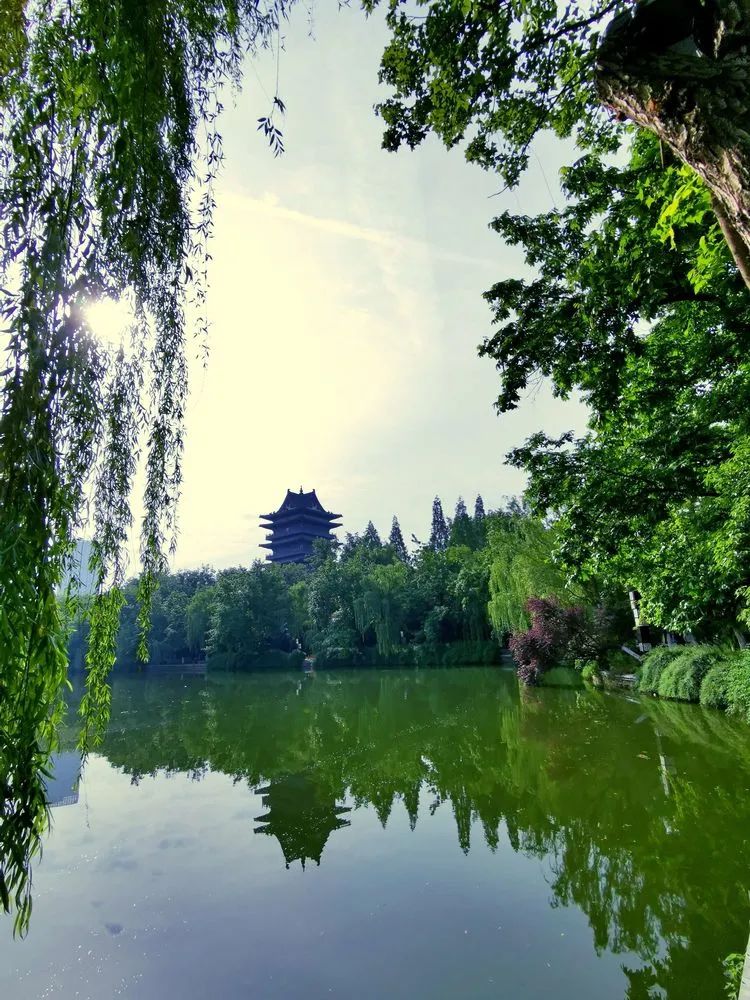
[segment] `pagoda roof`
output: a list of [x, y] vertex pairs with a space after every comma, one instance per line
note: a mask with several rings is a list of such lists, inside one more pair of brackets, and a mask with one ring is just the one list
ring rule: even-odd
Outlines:
[[287, 514], [317, 513], [329, 517], [337, 518], [342, 515], [327, 511], [321, 504], [314, 489], [304, 493], [301, 489], [298, 494], [288, 489], [284, 500], [278, 510], [268, 514], [260, 514], [261, 520], [273, 520], [280, 515]]
[[341, 522], [337, 520], [335, 515], [325, 516], [308, 514], [306, 513], [301, 515], [283, 515], [270, 521], [260, 521], [260, 527], [264, 530], [273, 532], [277, 534], [295, 530], [310, 531], [327, 531], [341, 526]]
[[326, 541], [335, 541], [334, 537], [330, 535], [317, 534], [306, 532], [296, 532], [292, 534], [280, 536], [268, 536], [265, 542], [259, 543], [259, 547], [273, 549], [280, 549], [321, 540]]
[[301, 535], [313, 537], [328, 537], [330, 531], [341, 527], [341, 523], [315, 522], [296, 522], [286, 526], [281, 526], [260, 525], [263, 529], [271, 532], [265, 536], [267, 540], [278, 541]]

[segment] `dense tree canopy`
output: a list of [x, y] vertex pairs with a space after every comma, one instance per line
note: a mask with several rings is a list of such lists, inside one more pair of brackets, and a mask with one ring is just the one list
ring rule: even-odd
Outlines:
[[[495, 551], [486, 544], [485, 528], [512, 518], [513, 523], [530, 520], [529, 515], [498, 512], [475, 519], [465, 513], [465, 538], [438, 551], [426, 544], [410, 555], [403, 544], [383, 543], [371, 521], [362, 534], [350, 534], [343, 546], [320, 541], [309, 563], [283, 565], [255, 562], [249, 567], [213, 572], [207, 569], [160, 575], [152, 600], [147, 656], [151, 664], [176, 664], [206, 659], [210, 669], [261, 669], [299, 665], [285, 654], [315, 653], [321, 665], [374, 665], [378, 663], [439, 663], [445, 655], [461, 662], [477, 657], [495, 662], [500, 647], [492, 638], [492, 624], [488, 613], [489, 583]], [[125, 585], [116, 651], [118, 667], [128, 669], [138, 664], [140, 636], [137, 579]], [[82, 670], [91, 631], [85, 614], [73, 629], [69, 645], [71, 664]], [[533, 593], [529, 591], [518, 599], [522, 602]]]
[[[379, 107], [386, 126], [384, 147], [415, 146], [433, 131], [450, 147], [463, 143], [467, 159], [499, 173], [506, 184], [514, 185], [527, 164], [532, 141], [545, 128], [600, 153], [615, 148], [619, 141], [617, 119], [629, 119], [656, 134], [683, 161], [696, 170], [709, 187], [720, 223], [745, 281], [750, 283], [750, 149], [747, 94], [749, 21], [747, 9], [725, 0], [707, 4], [683, 0], [572, 2], [560, 7], [537, 0], [522, 4], [425, 0], [414, 8], [400, 0], [388, 0], [387, 19], [391, 34], [381, 62], [381, 77], [392, 93]], [[376, 8], [380, 0], [365, 0], [366, 9]]]
[[495, 359], [504, 377], [499, 407], [513, 407], [520, 391], [537, 372], [548, 375], [561, 395], [582, 389], [592, 409], [589, 434], [577, 441], [566, 433], [554, 440], [539, 434], [513, 453], [512, 461], [531, 472], [529, 499], [540, 513], [555, 515], [559, 555], [569, 572], [596, 577], [614, 587], [639, 589], [645, 598], [644, 611], [653, 623], [675, 631], [702, 630], [707, 637], [731, 630], [745, 610], [750, 538], [747, 516], [748, 350], [750, 343], [750, 301], [725, 248], [703, 224], [709, 208], [704, 188], [697, 186], [689, 196], [681, 186], [682, 167], [663, 163], [656, 142], [641, 135], [626, 166], [608, 168], [587, 156], [564, 174], [570, 202], [564, 210], [532, 219], [504, 216], [496, 224], [506, 237], [520, 244], [539, 273], [532, 281], [502, 281], [488, 295], [495, 305], [498, 329], [481, 350]]
[[[609, 3], [555, 5], [463, 4], [448, 0], [428, 0], [414, 8], [394, 0], [386, 6], [391, 35], [381, 62], [381, 78], [392, 91], [378, 108], [385, 123], [384, 147], [417, 146], [430, 132], [512, 186], [527, 166], [532, 142], [544, 129], [575, 140], [582, 157], [562, 174], [565, 208], [532, 218], [505, 212], [491, 224], [504, 241], [523, 246], [533, 279], [504, 278], [487, 293], [496, 326], [479, 351], [496, 363], [502, 379], [497, 409], [511, 410], [540, 376], [549, 378], [559, 396], [582, 392], [593, 413], [588, 436], [577, 442], [564, 432], [551, 439], [539, 434], [513, 453], [510, 461], [531, 473], [529, 499], [538, 514], [556, 519], [554, 537], [561, 576], [579, 586], [594, 578], [606, 588], [637, 588], [644, 596], [643, 613], [667, 630], [702, 630], [707, 638], [732, 631], [739, 619], [748, 620], [747, 427], [744, 419], [750, 270], [747, 98], [747, 10], [729, 4]], [[517, 599], [515, 609], [495, 607], [496, 627], [524, 617]]]

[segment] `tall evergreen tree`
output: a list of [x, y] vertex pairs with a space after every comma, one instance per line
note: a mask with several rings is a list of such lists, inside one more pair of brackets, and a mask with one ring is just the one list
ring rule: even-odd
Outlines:
[[344, 541], [341, 547], [341, 558], [345, 560], [353, 556], [361, 540], [360, 536], [356, 533], [346, 532]]
[[475, 502], [474, 513], [474, 519], [478, 522], [484, 519], [486, 515], [483, 499], [481, 495], [477, 495]]
[[393, 517], [391, 529], [389, 537], [389, 543], [393, 548], [397, 557], [400, 561], [405, 563], [409, 562], [409, 554], [404, 541], [398, 518], [395, 514]]
[[379, 548], [383, 545], [381, 539], [372, 521], [369, 521], [362, 537], [363, 543], [372, 548]]
[[450, 534], [449, 533], [449, 528], [444, 515], [440, 498], [436, 496], [433, 502], [431, 532], [428, 544], [430, 548], [436, 551], [443, 551], [448, 547]]
[[450, 530], [450, 545], [466, 545], [473, 548], [475, 544], [475, 535], [473, 522], [469, 516], [463, 497], [459, 497]]

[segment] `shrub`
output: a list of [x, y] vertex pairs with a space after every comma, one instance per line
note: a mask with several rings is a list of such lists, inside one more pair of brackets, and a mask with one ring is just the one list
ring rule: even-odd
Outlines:
[[305, 657], [304, 653], [298, 650], [287, 652], [276, 649], [270, 649], [254, 656], [233, 652], [223, 652], [212, 654], [207, 661], [207, 668], [212, 671], [227, 671], [250, 672], [267, 670], [290, 671], [299, 670]]
[[727, 660], [721, 660], [710, 668], [704, 677], [701, 686], [699, 699], [702, 706], [725, 710], [729, 707], [728, 692], [728, 686], [731, 672], [732, 662]]
[[606, 620], [604, 616], [597, 613], [590, 618], [582, 607], [566, 607], [555, 598], [533, 598], [528, 599], [525, 606], [532, 623], [528, 630], [511, 636], [509, 646], [517, 667], [518, 676], [525, 684], [537, 684], [544, 672], [555, 666], [571, 666], [577, 658], [590, 659], [596, 656], [602, 645]]
[[656, 694], [658, 689], [658, 685], [661, 674], [670, 662], [683, 651], [685, 647], [673, 646], [658, 646], [647, 654], [642, 664], [638, 687], [641, 692]]
[[593, 682], [595, 678], [600, 676], [600, 669], [597, 661], [586, 661], [581, 671], [581, 677], [583, 681]]
[[591, 664], [598, 666], [598, 661], [595, 659], [579, 658], [576, 658], [573, 665], [575, 670], [581, 673], [585, 668]]
[[658, 679], [657, 690], [658, 696], [669, 699], [695, 702], [699, 700], [701, 682], [708, 671], [717, 661], [721, 654], [717, 647], [692, 645], [677, 648], [679, 652], [666, 664]]
[[330, 647], [319, 651], [316, 655], [315, 664], [317, 669], [323, 669], [346, 668], [358, 666], [362, 663], [362, 654], [360, 650], [347, 647]]
[[750, 723], [750, 653], [745, 651], [729, 664], [728, 670], [729, 676], [727, 686], [728, 713], [742, 717]]
[[741, 988], [742, 973], [744, 968], [745, 958], [745, 954], [735, 953], [730, 953], [723, 961], [723, 965], [725, 981], [725, 990], [726, 996], [732, 1000], [736, 1000], [739, 996]]

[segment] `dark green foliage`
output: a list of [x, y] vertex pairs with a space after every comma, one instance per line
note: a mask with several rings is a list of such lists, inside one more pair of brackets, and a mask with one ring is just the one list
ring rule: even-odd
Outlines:
[[212, 602], [207, 647], [208, 664], [210, 668], [213, 656], [225, 654], [249, 661], [271, 650], [291, 651], [295, 647], [294, 608], [284, 567], [255, 562], [250, 569], [235, 569], [222, 571], [217, 576]]
[[[509, 458], [530, 474], [529, 500], [539, 516], [557, 521], [556, 562], [569, 581], [595, 578], [610, 591], [639, 589], [649, 623], [683, 634], [687, 629], [708, 639], [729, 636], [738, 619], [750, 622], [750, 523], [746, 515], [750, 484], [750, 367], [747, 362], [750, 334], [747, 262], [728, 250], [716, 212], [734, 212], [723, 191], [746, 188], [746, 180], [729, 180], [729, 163], [747, 160], [744, 89], [724, 92], [719, 69], [725, 56], [734, 63], [748, 28], [745, 19], [714, 3], [711, 16], [722, 28], [710, 44], [712, 73], [696, 88], [699, 60], [690, 56], [681, 69], [640, 42], [621, 52], [617, 43], [628, 17], [620, 16], [618, 32], [605, 41], [601, 33], [611, 14], [633, 8], [633, 3], [482, 5], [428, 0], [417, 15], [395, 0], [387, 5], [390, 38], [382, 59], [381, 78], [392, 90], [379, 109], [385, 121], [385, 148], [418, 145], [431, 132], [513, 186], [527, 164], [530, 143], [541, 129], [576, 137], [581, 157], [561, 174], [564, 204], [536, 217], [506, 211], [491, 224], [505, 242], [522, 246], [528, 267], [524, 276], [506, 276], [485, 294], [494, 312], [493, 328], [479, 350], [494, 362], [502, 379], [497, 404], [501, 411], [512, 409], [542, 375], [562, 397], [582, 391], [592, 411], [590, 433], [574, 441], [572, 433], [537, 434]], [[601, 114], [600, 99], [644, 125], [650, 131], [623, 128]], [[629, 163], [607, 154], [634, 137]]]
[[[418, 16], [396, 0], [389, 0], [387, 20], [391, 35], [381, 61], [381, 79], [393, 92], [378, 108], [386, 126], [382, 145], [393, 151], [403, 145], [414, 148], [432, 131], [450, 148], [461, 143], [468, 161], [498, 172], [504, 184], [514, 185], [528, 163], [529, 147], [539, 130], [550, 129], [562, 137], [575, 133], [579, 140], [610, 146], [615, 127], [601, 109], [595, 88], [596, 39], [610, 13], [625, 6], [622, 2], [570, 3], [559, 9], [537, 0], [517, 6], [492, 3], [470, 6], [449, 0], [433, 0], [420, 6]], [[377, 8], [379, 0], [365, 0], [365, 9]]]
[[506, 214], [495, 224], [505, 238], [521, 244], [539, 276], [527, 281], [504, 280], [491, 293], [498, 327], [482, 348], [504, 375], [499, 407], [511, 408], [529, 379], [547, 374], [562, 395], [583, 390], [593, 411], [588, 435], [563, 434], [554, 439], [539, 433], [511, 454], [510, 462], [531, 474], [527, 498], [534, 512], [556, 520], [555, 556], [561, 568], [580, 580], [594, 574], [611, 590], [639, 589], [649, 623], [677, 632], [691, 630], [708, 638], [730, 634], [744, 606], [750, 535], [747, 518], [750, 390], [750, 297], [734, 269], [711, 210], [708, 193], [679, 163], [664, 157], [658, 143], [644, 134], [634, 142], [630, 163], [615, 167], [587, 155], [563, 173], [569, 200], [565, 208], [533, 219]]
[[699, 698], [701, 705], [726, 711], [750, 722], [750, 657], [745, 653], [732, 653], [722, 652], [706, 672], [701, 685]]
[[[363, 650], [359, 659], [350, 665], [364, 665], [372, 667], [414, 667], [425, 668], [481, 666], [492, 666], [500, 663], [501, 651], [497, 644], [491, 641], [456, 641], [449, 643], [434, 643], [426, 642], [414, 645], [397, 647], [387, 654], [382, 654], [373, 648]], [[330, 666], [329, 662], [317, 660], [315, 666]], [[348, 664], [338, 663], [343, 666]]]
[[638, 684], [639, 690], [645, 693], [656, 694], [658, 690], [659, 681], [662, 673], [666, 668], [682, 651], [683, 647], [671, 646], [659, 646], [647, 653], [642, 664]]
[[734, 662], [730, 663], [728, 673], [727, 694], [728, 712], [750, 722], [750, 653], [743, 651]]
[[432, 513], [431, 531], [428, 543], [429, 548], [436, 552], [442, 552], [447, 548], [450, 540], [450, 531], [444, 515], [441, 501], [439, 497], [435, 497], [433, 502]]
[[705, 675], [701, 684], [699, 699], [701, 705], [726, 711], [729, 706], [728, 688], [733, 661], [723, 658], [711, 666]]
[[476, 547], [477, 539], [474, 522], [469, 516], [463, 498], [459, 498], [456, 506], [453, 520], [450, 529], [450, 544], [454, 546], [459, 545], [465, 545], [472, 548]]
[[363, 660], [363, 656], [361, 650], [355, 649], [348, 647], [332, 647], [322, 649], [315, 655], [315, 669], [344, 669], [362, 666]]
[[404, 541], [398, 518], [394, 515], [388, 541], [388, 544], [391, 545], [396, 556], [401, 562], [409, 563], [409, 554]]
[[738, 1000], [740, 994], [742, 974], [746, 958], [745, 954], [737, 953], [730, 953], [722, 962], [725, 978], [725, 993], [728, 1000]]
[[231, 671], [235, 672], [252, 671], [296, 671], [300, 669], [305, 658], [305, 654], [299, 650], [288, 652], [278, 649], [269, 649], [264, 652], [250, 657], [240, 653], [217, 653], [210, 658], [210, 671]]
[[[585, 678], [583, 673], [573, 668], [559, 666], [561, 667], [555, 667], [543, 673], [539, 681], [540, 686], [558, 688], [582, 688], [584, 679], [590, 679], [591, 671]], [[591, 666], [590, 662], [587, 666]]]
[[615, 674], [635, 674], [639, 668], [639, 662], [633, 657], [626, 653], [621, 648], [614, 648], [608, 650], [602, 658], [602, 668]]
[[658, 679], [657, 692], [660, 697], [676, 700], [695, 702], [699, 700], [701, 684], [707, 672], [719, 659], [720, 653], [716, 646], [690, 646], [678, 647], [679, 652], [663, 669]]
[[483, 498], [478, 494], [475, 501], [474, 518], [476, 522], [482, 521], [486, 516]]
[[[209, 670], [281, 669], [283, 664], [294, 664], [286, 655], [299, 649], [317, 655], [319, 666], [410, 665], [441, 665], [497, 662], [501, 646], [492, 640], [487, 608], [489, 571], [488, 550], [461, 545], [437, 553], [425, 545], [413, 558], [400, 558], [395, 544], [382, 545], [369, 528], [361, 535], [350, 535], [340, 550], [328, 545], [317, 545], [312, 559], [304, 564], [280, 565], [256, 562], [249, 568], [224, 570], [216, 574], [207, 569], [160, 576], [153, 594], [147, 654], [150, 664], [179, 664], [205, 660]], [[138, 582], [132, 581], [123, 587], [116, 669], [131, 669], [139, 659]], [[69, 650], [80, 661], [86, 646], [86, 620], [74, 629]]]
[[379, 535], [372, 521], [369, 521], [362, 537], [362, 543], [372, 548], [379, 548], [383, 545]]
[[583, 681], [593, 682], [595, 678], [600, 677], [600, 669], [597, 661], [585, 661], [583, 663], [580, 675]]
[[494, 665], [500, 663], [500, 649], [496, 642], [484, 641], [458, 641], [442, 646], [428, 644], [413, 647], [415, 666], [435, 666]]

